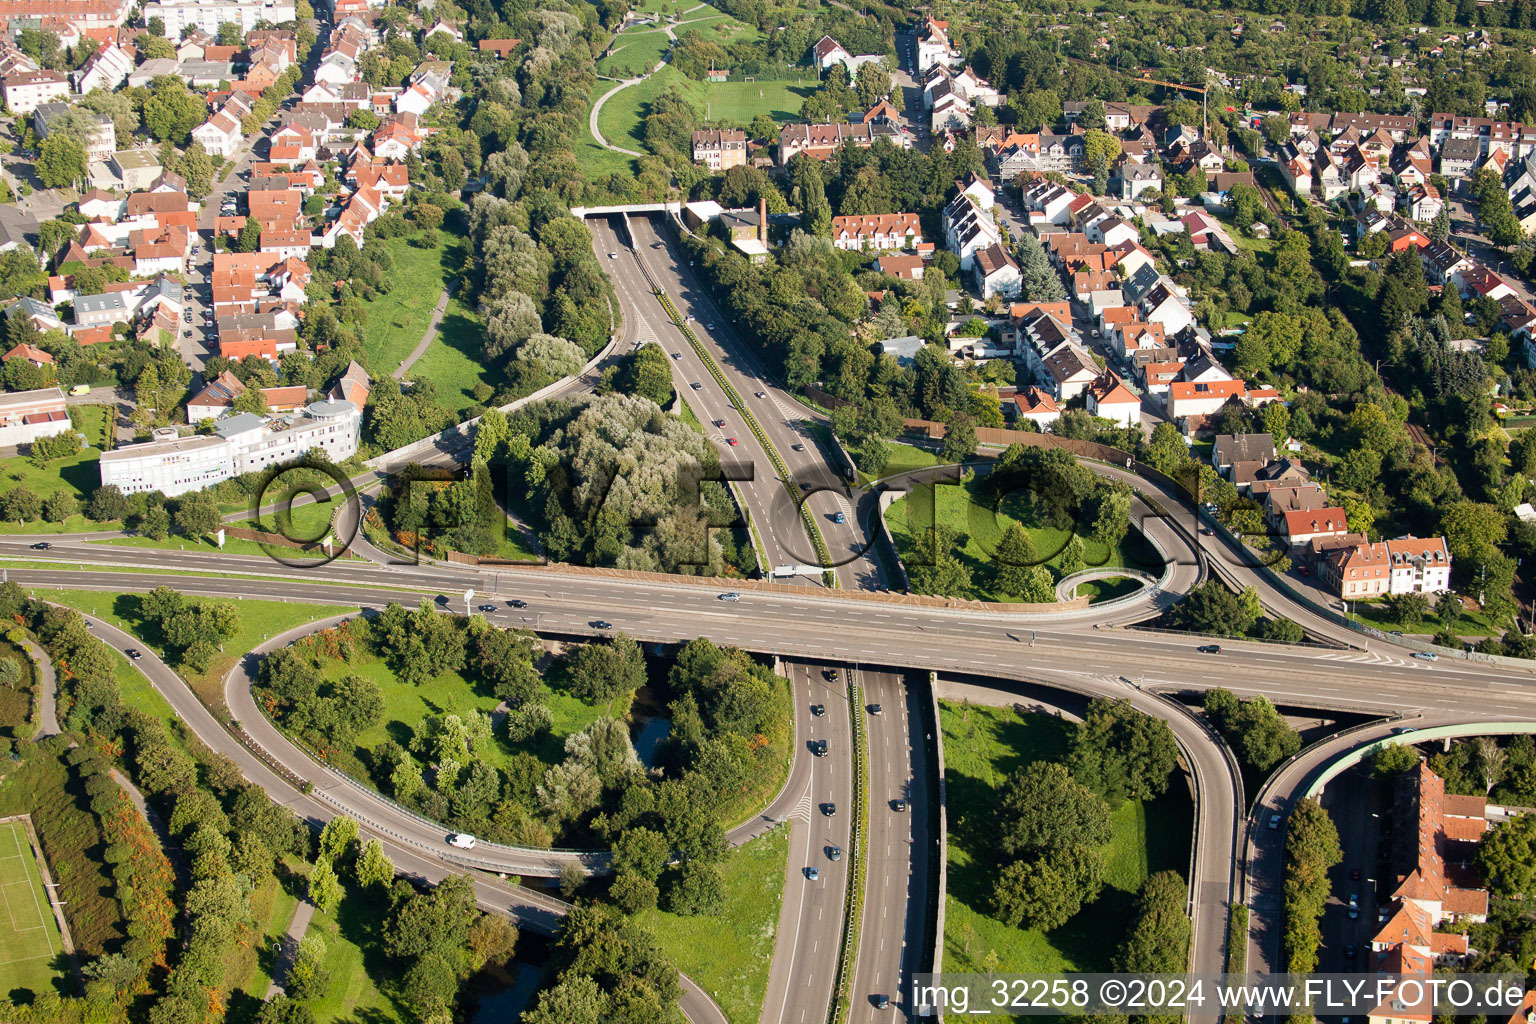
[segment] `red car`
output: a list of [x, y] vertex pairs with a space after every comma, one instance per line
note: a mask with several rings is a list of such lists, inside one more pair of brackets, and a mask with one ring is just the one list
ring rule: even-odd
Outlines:
[[738, 445], [737, 438], [731, 437], [726, 439], [728, 444], [733, 447]]

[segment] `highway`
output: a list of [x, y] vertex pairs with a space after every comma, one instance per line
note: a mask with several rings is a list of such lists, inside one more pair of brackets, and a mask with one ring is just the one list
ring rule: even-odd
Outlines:
[[[918, 1009], [907, 1001], [912, 975], [922, 970], [934, 939], [928, 928], [930, 902], [937, 896], [930, 891], [930, 870], [936, 842], [930, 812], [931, 782], [927, 772], [926, 752], [932, 744], [925, 725], [926, 679], [910, 688], [904, 673], [858, 670], [856, 677], [863, 689], [862, 712], [867, 736], [870, 804], [862, 920], [848, 1021], [852, 1024], [885, 1023], [910, 1019]], [[885, 1010], [877, 1007], [877, 996], [885, 996], [891, 1005]], [[897, 799], [905, 802], [905, 810], [894, 809]]]
[[[868, 507], [859, 507], [839, 474], [830, 470], [813, 426], [824, 420], [775, 383], [729, 326], [729, 321], [714, 303], [667, 232], [648, 217], [630, 217], [634, 260], [650, 273], [629, 273], [621, 266], [613, 276], [627, 308], [654, 310], [666, 345], [676, 343], [678, 371], [694, 374], [678, 388], [692, 404], [697, 393], [689, 387], [695, 380], [716, 394], [722, 409], [705, 422], [726, 418], [725, 436], [737, 436], [739, 457], [758, 457], [759, 447], [746, 448], [750, 434], [708, 371], [650, 293], [650, 279], [660, 284], [682, 316], [693, 316], [690, 326], [752, 413], [795, 480], [808, 495], [807, 502], [832, 556], [841, 585], [858, 589], [880, 589], [884, 576], [869, 551], [870, 524], [859, 522], [859, 516], [871, 514]], [[774, 522], [787, 562], [812, 566], [821, 563], [800, 524], [799, 513], [781, 486], [753, 502], [754, 518]], [[611, 221], [595, 218], [588, 223], [608, 251], [626, 252], [624, 240]], [[764, 455], [756, 464], [758, 476], [772, 477], [771, 464]], [[840, 512], [845, 522], [834, 522]]]
[[[795, 706], [797, 762], [805, 762], [805, 772], [785, 791], [794, 794], [789, 814], [789, 846], [776, 943], [759, 1024], [823, 1024], [830, 1006], [840, 947], [850, 859], [842, 853], [849, 847], [854, 782], [850, 707], [845, 673], [820, 664], [796, 663], [788, 669]], [[825, 756], [817, 756], [811, 751], [821, 740], [828, 744]]]

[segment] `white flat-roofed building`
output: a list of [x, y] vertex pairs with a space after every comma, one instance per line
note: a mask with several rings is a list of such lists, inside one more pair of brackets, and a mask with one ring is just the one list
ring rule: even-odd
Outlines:
[[100, 461], [101, 483], [117, 485], [124, 493], [157, 491], [173, 496], [199, 490], [240, 475], [291, 463], [316, 449], [337, 463], [356, 453], [360, 435], [361, 409], [350, 401], [324, 400], [311, 403], [300, 416], [266, 419], [248, 412], [223, 417], [213, 435], [128, 445], [103, 454]]
[[11, 446], [28, 443], [43, 437], [55, 436], [73, 429], [68, 416], [64, 393], [58, 387], [11, 393], [0, 393], [0, 446]]
[[153, 2], [143, 5], [142, 16], [146, 22], [153, 17], [163, 18], [166, 38], [179, 39], [187, 27], [197, 28], [216, 38], [220, 24], [231, 22], [239, 24], [242, 36], [257, 27], [257, 22], [265, 20], [275, 25], [296, 20], [295, 4], [290, 0], [275, 0], [264, 2], [188, 3]]

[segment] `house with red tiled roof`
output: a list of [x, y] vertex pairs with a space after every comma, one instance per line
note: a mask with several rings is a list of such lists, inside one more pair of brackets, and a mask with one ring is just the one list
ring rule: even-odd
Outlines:
[[879, 250], [908, 249], [923, 241], [918, 215], [913, 213], [862, 215], [833, 217], [833, 247], [848, 250]]
[[350, 401], [360, 409], [365, 406], [370, 393], [370, 379], [366, 371], [355, 360], [351, 362], [328, 394], [332, 399]]
[[1342, 536], [1348, 532], [1345, 511], [1340, 508], [1322, 508], [1307, 510], [1285, 512], [1282, 519], [1282, 533], [1292, 550], [1303, 548], [1316, 539]]
[[1012, 418], [1016, 421], [1030, 421], [1043, 430], [1060, 418], [1061, 412], [1060, 406], [1050, 392], [1040, 387], [1027, 386], [1018, 390], [1013, 399], [1013, 413]]
[[506, 58], [514, 52], [521, 43], [520, 39], [482, 39], [478, 41], [477, 47], [480, 52], [493, 52], [500, 59]]
[[[1446, 926], [1487, 921], [1488, 891], [1468, 883], [1476, 883], [1473, 856], [1487, 829], [1485, 796], [1446, 793], [1445, 781], [1422, 761], [1396, 779], [1389, 877], [1383, 880], [1394, 902], [1389, 915], [1372, 939], [1373, 973], [1393, 975], [1428, 974], [1438, 964], [1460, 961], [1470, 952], [1467, 933]], [[1382, 1024], [1431, 1020], [1430, 1009], [1395, 993], [1369, 1014], [1368, 1020]]]
[[1135, 427], [1140, 423], [1141, 401], [1113, 371], [1106, 371], [1087, 388], [1087, 409], [1094, 416], [1114, 420], [1118, 426]]
[[20, 343], [0, 357], [0, 362], [9, 362], [15, 359], [21, 359], [38, 368], [48, 365], [53, 365], [55, 361], [54, 357], [46, 351], [27, 343]]

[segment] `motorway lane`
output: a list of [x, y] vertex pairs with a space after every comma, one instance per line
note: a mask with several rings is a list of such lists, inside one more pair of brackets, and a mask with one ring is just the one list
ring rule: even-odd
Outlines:
[[[846, 673], [820, 664], [797, 663], [788, 667], [796, 715], [799, 760], [810, 762], [807, 773], [795, 794], [794, 808], [789, 817], [790, 839], [775, 949], [759, 1024], [814, 1024], [825, 1020], [830, 1006], [841, 944], [850, 859], [847, 854], [853, 807], [853, 741]], [[826, 739], [829, 748], [825, 757], [806, 756], [812, 745]], [[844, 852], [836, 861], [829, 854], [834, 846]], [[824, 714], [812, 715], [812, 705], [822, 706]], [[815, 867], [819, 877], [811, 881], [808, 869]], [[834, 672], [833, 680], [825, 679], [824, 670]], [[829, 805], [836, 810], [832, 815], [824, 812]]]
[[[916, 1008], [907, 1004], [913, 974], [923, 969], [926, 952], [933, 944], [928, 928], [930, 865], [934, 852], [926, 753], [930, 741], [925, 724], [926, 680], [909, 687], [904, 673], [857, 672], [862, 687], [868, 751], [870, 809], [864, 898], [858, 955], [851, 991], [850, 1024], [881, 1023], [915, 1019]], [[890, 1007], [882, 1011], [874, 1005], [877, 994], [889, 997]], [[906, 800], [907, 811], [894, 811], [892, 800]], [[868, 711], [873, 704], [881, 707], [879, 716]]]
[[[630, 217], [630, 226], [635, 235], [636, 252], [682, 314], [695, 316], [693, 329], [755, 416], [793, 476], [806, 491], [818, 490], [806, 500], [836, 564], [841, 585], [861, 589], [883, 589], [883, 575], [871, 552], [872, 524], [861, 524], [840, 475], [830, 469], [810, 426], [821, 419], [773, 381], [744, 341], [735, 335], [728, 320], [688, 265], [685, 254], [673, 244], [670, 235], [649, 217]], [[776, 516], [799, 516], [785, 499]], [[846, 521], [840, 525], [833, 520], [837, 512], [843, 513]], [[799, 560], [815, 565], [814, 551], [805, 552], [813, 557]], [[796, 452], [793, 445], [800, 444], [804, 450]]]
[[[707, 437], [718, 447], [723, 467], [740, 462], [751, 469], [751, 477], [735, 484], [769, 559], [763, 570], [787, 563], [815, 564], [814, 550], [802, 524], [763, 450], [709, 370], [655, 298], [634, 254], [608, 219], [594, 219], [591, 223], [595, 246], [604, 261], [625, 314], [625, 332], [633, 331], [636, 342], [654, 341], [670, 358], [674, 388], [702, 422]], [[606, 261], [606, 252], [615, 252], [618, 258]], [[726, 438], [736, 438], [737, 446], [728, 445]]]

